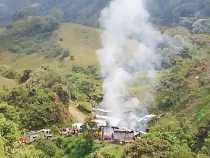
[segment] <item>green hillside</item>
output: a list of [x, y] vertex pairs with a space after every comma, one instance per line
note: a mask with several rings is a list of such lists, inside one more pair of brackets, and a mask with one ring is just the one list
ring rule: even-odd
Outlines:
[[5, 88], [14, 88], [17, 84], [17, 82], [15, 80], [6, 78], [0, 76], [0, 91], [4, 89]]
[[[27, 15], [35, 15], [44, 16], [52, 14], [53, 15], [59, 15], [65, 22], [69, 22], [78, 23], [90, 26], [98, 26], [98, 18], [102, 9], [110, 3], [110, 0], [63, 0], [59, 1], [55, 0], [17, 0], [19, 1], [11, 0], [0, 0], [1, 8], [0, 12], [2, 16], [0, 18], [0, 24], [6, 24], [11, 21], [13, 16], [17, 17]], [[175, 25], [183, 23], [182, 22], [183, 17], [185, 22], [188, 26], [192, 27], [192, 23], [196, 20], [200, 18], [205, 18], [210, 16], [210, 0], [166, 0], [168, 1], [162, 0], [147, 0], [146, 3], [149, 11], [152, 16], [153, 21], [159, 24]]]
[[0, 48], [0, 64], [3, 65], [10, 65], [11, 68], [23, 70], [26, 69], [32, 69], [40, 67], [42, 65], [50, 65], [54, 67], [55, 68], [60, 68], [64, 69], [64, 71], [70, 70], [73, 64], [84, 66], [92, 65], [96, 65], [97, 63], [96, 51], [100, 46], [99, 33], [97, 29], [92, 28], [84, 26], [78, 24], [66, 23], [65, 23], [60, 25], [59, 29], [53, 33], [53, 34], [50, 38], [56, 42], [60, 47], [68, 49], [71, 57], [67, 58], [64, 60], [60, 60], [57, 58], [49, 58], [47, 57], [43, 54], [37, 53], [29, 54], [15, 53], [11, 51], [8, 51], [3, 48]]
[[97, 29], [89, 27], [84, 26], [77, 24], [67, 23], [63, 23], [65, 24], [62, 24], [56, 33], [58, 40], [59, 44], [64, 48], [68, 48], [70, 51], [71, 55], [75, 56], [74, 57], [73, 63], [76, 64], [87, 66], [88, 65], [95, 65], [99, 62], [97, 62], [96, 51], [100, 46], [100, 43], [99, 32]]
[[[175, 54], [168, 58], [169, 67], [159, 72], [160, 83], [157, 87], [155, 96], [156, 98], [153, 108], [150, 109], [152, 113], [156, 113], [160, 117], [151, 121], [149, 127], [149, 133], [132, 144], [127, 146], [125, 152], [128, 157], [154, 157], [177, 158], [177, 157], [184, 158], [205, 158], [209, 157], [210, 141], [210, 106], [209, 102], [210, 96], [210, 77], [210, 53], [209, 48], [210, 36], [205, 34], [192, 34], [184, 28], [171, 28], [164, 31], [172, 36], [176, 37], [180, 36], [192, 44], [188, 44], [181, 54]], [[153, 151], [159, 151], [154, 153]], [[164, 48], [162, 51], [165, 52]]]

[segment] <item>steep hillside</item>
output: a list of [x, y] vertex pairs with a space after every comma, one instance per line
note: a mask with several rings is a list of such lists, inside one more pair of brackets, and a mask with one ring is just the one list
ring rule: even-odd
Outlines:
[[152, 16], [153, 19], [154, 17], [154, 21], [164, 24], [175, 24], [179, 21], [181, 17], [189, 17], [189, 22], [190, 20], [190, 18], [205, 18], [210, 16], [210, 1], [208, 0], [166, 0], [168, 1], [162, 0], [149, 0], [147, 1], [148, 9], [149, 9]]
[[[182, 158], [195, 158], [199, 157], [206, 158], [210, 156], [209, 150], [210, 148], [210, 106], [209, 101], [210, 95], [210, 52], [209, 50], [210, 36], [203, 34], [193, 34], [184, 28], [179, 27], [177, 28], [172, 28], [165, 30], [165, 33], [169, 34], [173, 37], [181, 36], [185, 41], [189, 42], [181, 53], [174, 54], [168, 60], [169, 64], [171, 61], [173, 64], [167, 68], [159, 72], [160, 83], [156, 88], [156, 98], [154, 107], [150, 109], [152, 113], [156, 113], [158, 117], [152, 120], [149, 125], [148, 134], [138, 139], [125, 149], [125, 157], [135, 158], [136, 157], [147, 157]], [[169, 53], [171, 51], [162, 49], [161, 51]]]
[[36, 0], [32, 1], [28, 0], [19, 0], [18, 2], [15, 0], [0, 0], [0, 22], [1, 24], [5, 24], [11, 21], [12, 17], [16, 14], [16, 15], [24, 13], [24, 14], [37, 15], [47, 15], [51, 14], [55, 7], [56, 8], [61, 12], [65, 21], [69, 21], [93, 26], [96, 26], [98, 22], [98, 19], [101, 9], [104, 8], [109, 0], [99, 0], [101, 1], [95, 0], [63, 0], [59, 1], [55, 0]]
[[[34, 1], [26, 0], [18, 0], [18, 2], [15, 0], [0, 0], [0, 24], [8, 24], [14, 16], [23, 16], [23, 14], [34, 15], [50, 15], [48, 14], [57, 15], [61, 15], [66, 22], [74, 22], [87, 25], [94, 26], [98, 26], [98, 18], [100, 13], [103, 8], [109, 4], [110, 0], [59, 0], [61, 1], [53, 0], [32, 0]], [[171, 0], [147, 0], [146, 3], [150, 12], [152, 16], [153, 21], [159, 24], [177, 24], [181, 17], [189, 17], [188, 23], [193, 20], [192, 17], [197, 18], [205, 18], [210, 16], [210, 0], [175, 0], [177, 1]]]
[[[4, 65], [8, 65], [12, 68], [19, 70], [30, 69], [35, 69], [43, 65], [50, 65], [57, 69], [61, 69], [65, 72], [71, 69], [72, 65], [76, 64], [84, 66], [93, 65], [97, 64], [96, 49], [100, 47], [99, 32], [97, 29], [92, 28], [84, 26], [77, 24], [69, 23], [65, 23], [60, 25], [58, 29], [54, 33], [48, 37], [52, 42], [46, 41], [48, 42], [43, 42], [46, 39], [42, 38], [42, 42], [33, 45], [31, 45], [35, 42], [34, 37], [29, 38], [31, 36], [26, 36], [25, 38], [21, 37], [23, 42], [15, 43], [18, 46], [16, 47], [12, 44], [14, 37], [10, 38], [6, 36], [7, 38], [4, 37], [4, 42], [0, 44], [0, 64]], [[58, 51], [52, 50], [54, 49], [52, 45], [53, 43], [61, 48], [70, 52], [70, 56], [63, 60], [58, 56]], [[13, 52], [17, 49], [9, 49], [11, 48], [18, 48], [20, 46], [24, 48]], [[41, 48], [42, 52], [38, 52], [39, 48]], [[56, 52], [57, 55], [53, 55], [53, 52]], [[28, 44], [29, 40], [30, 38], [31, 44]], [[48, 49], [48, 44], [51, 48]], [[34, 48], [37, 51], [33, 52]], [[39, 37], [38, 34], [35, 37]], [[46, 51], [46, 53], [43, 52]]]

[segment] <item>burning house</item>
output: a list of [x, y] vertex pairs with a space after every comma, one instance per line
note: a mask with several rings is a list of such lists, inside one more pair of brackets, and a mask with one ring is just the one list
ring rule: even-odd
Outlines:
[[[99, 130], [98, 129], [97, 137], [99, 140], [112, 142], [127, 143], [132, 142], [135, 138], [136, 137], [145, 134], [144, 132], [128, 129], [121, 127], [111, 126], [110, 122], [112, 119], [113, 118], [109, 117], [110, 112], [103, 109], [94, 109], [93, 112], [94, 119], [93, 122], [95, 122]], [[147, 117], [142, 118], [142, 120], [148, 119], [147, 118]]]
[[[99, 61], [101, 68], [101, 73], [103, 81], [103, 98], [100, 104], [101, 107], [110, 112], [107, 116], [105, 113], [99, 115], [110, 117], [107, 119], [111, 126], [119, 126], [121, 128], [133, 129], [139, 131], [146, 131], [148, 123], [153, 116], [149, 115], [148, 107], [153, 104], [154, 97], [152, 92], [157, 80], [156, 74], [162, 62], [161, 55], [157, 50], [159, 44], [164, 42], [165, 39], [160, 32], [153, 28], [149, 21], [150, 17], [143, 0], [113, 0], [110, 5], [103, 10], [100, 17], [100, 25], [102, 29], [101, 36], [102, 43], [101, 48], [97, 50]], [[126, 135], [133, 135], [132, 132], [125, 130], [117, 131], [117, 134], [122, 133]], [[143, 89], [143, 91], [134, 90], [136, 86]], [[97, 110], [100, 112], [104, 110]]]
[[103, 127], [108, 126], [109, 122], [108, 124], [109, 117], [108, 117], [110, 112], [103, 109], [95, 108], [93, 110], [93, 114], [94, 118], [93, 122], [96, 123], [97, 127], [99, 128], [105, 126]]

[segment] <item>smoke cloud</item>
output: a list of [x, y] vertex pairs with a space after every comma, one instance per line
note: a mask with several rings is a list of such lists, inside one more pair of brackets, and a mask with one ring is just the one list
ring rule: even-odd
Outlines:
[[100, 25], [103, 30], [101, 34], [102, 46], [97, 52], [101, 66], [101, 70], [104, 81], [103, 82], [103, 88], [104, 98], [101, 104], [102, 107], [110, 112], [109, 120], [111, 125], [134, 129], [143, 130], [146, 128], [147, 121], [152, 116], [148, 114], [147, 108], [153, 99], [151, 93], [147, 91], [143, 92], [143, 96], [142, 99], [132, 94], [130, 90], [133, 87], [137, 84], [143, 85], [148, 84], [153, 85], [155, 82], [156, 67], [160, 66], [160, 56], [156, 52], [156, 48], [162, 39], [160, 33], [153, 28], [149, 21], [149, 14], [145, 8], [143, 0], [112, 0], [109, 6], [102, 11], [100, 21]]

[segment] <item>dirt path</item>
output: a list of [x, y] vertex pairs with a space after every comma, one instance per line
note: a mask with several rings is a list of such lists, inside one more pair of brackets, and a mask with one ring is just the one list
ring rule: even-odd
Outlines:
[[69, 111], [71, 115], [72, 116], [74, 121], [79, 122], [85, 122], [86, 117], [87, 116], [75, 107], [74, 106], [70, 106], [69, 109]]

